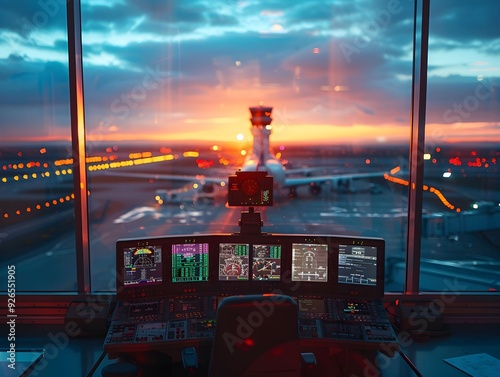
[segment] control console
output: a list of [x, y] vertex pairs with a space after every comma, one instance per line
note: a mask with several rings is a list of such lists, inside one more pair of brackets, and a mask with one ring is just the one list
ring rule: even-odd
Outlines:
[[124, 352], [135, 352], [143, 350], [159, 350], [175, 358], [180, 356], [180, 349], [192, 346], [211, 345], [214, 334], [217, 307], [222, 298], [234, 295], [277, 293], [293, 297], [298, 305], [300, 345], [326, 347], [342, 345], [366, 349], [397, 350], [398, 344], [381, 299], [384, 293], [384, 273], [385, 241], [378, 238], [319, 235], [251, 234], [237, 234], [191, 235], [118, 240], [116, 245], [117, 277], [117, 303], [103, 348], [112, 356]]
[[[160, 299], [128, 302], [119, 302], [115, 309], [110, 327], [103, 347], [110, 355], [141, 350], [160, 350], [174, 357], [181, 348], [202, 344], [211, 345], [216, 325], [216, 310], [219, 301], [226, 296], [207, 295], [199, 296], [187, 296], [183, 295]], [[382, 303], [378, 300], [368, 300], [313, 296], [298, 296], [293, 298], [298, 302], [299, 316], [299, 336], [302, 346], [348, 346], [364, 349], [397, 349], [397, 339]]]

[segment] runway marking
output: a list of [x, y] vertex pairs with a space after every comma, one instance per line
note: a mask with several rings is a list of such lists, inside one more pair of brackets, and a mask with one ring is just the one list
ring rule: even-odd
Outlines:
[[113, 219], [113, 223], [117, 224], [134, 222], [143, 218], [149, 215], [155, 220], [159, 220], [163, 218], [168, 219], [177, 218], [182, 223], [186, 223], [188, 218], [195, 218], [202, 217], [209, 212], [197, 210], [184, 210], [178, 213], [172, 213], [175, 211], [162, 211], [157, 208], [153, 207], [137, 207], [123, 214], [114, 220]]
[[156, 209], [152, 207], [138, 207], [122, 215], [113, 221], [113, 223], [127, 223], [132, 222], [138, 220], [142, 218], [148, 213], [152, 213], [156, 212]]

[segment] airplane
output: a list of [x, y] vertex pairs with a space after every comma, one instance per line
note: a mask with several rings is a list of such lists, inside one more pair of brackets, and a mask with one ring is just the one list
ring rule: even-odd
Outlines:
[[[253, 148], [252, 152], [243, 164], [241, 171], [247, 172], [258, 171], [267, 171], [269, 175], [273, 177], [274, 187], [274, 192], [283, 195], [283, 190], [288, 189], [288, 197], [292, 198], [297, 196], [296, 187], [308, 185], [309, 189], [313, 195], [317, 195], [321, 192], [322, 184], [329, 183], [332, 190], [337, 190], [347, 192], [352, 192], [352, 180], [357, 179], [376, 177], [380, 177], [384, 174], [380, 172], [330, 174], [326, 175], [312, 175], [316, 172], [325, 170], [325, 167], [321, 167], [288, 169], [272, 154], [269, 141], [272, 130], [271, 124], [272, 120], [271, 116], [272, 108], [260, 105], [255, 107], [250, 107], [253, 139]], [[370, 189], [376, 192], [376, 186], [370, 186]]]
[[198, 205], [209, 204], [213, 204], [216, 199], [221, 197], [228, 191], [224, 189], [225, 184], [224, 181], [216, 181], [206, 180], [205, 178], [201, 178], [189, 183], [180, 188], [167, 190], [165, 189], [160, 189], [156, 190], [155, 199], [159, 205], [169, 204], [182, 205], [190, 203], [195, 203]]
[[[260, 171], [267, 171], [268, 175], [273, 176], [273, 181], [275, 198], [281, 199], [284, 195], [290, 198], [297, 197], [296, 189], [300, 186], [308, 186], [311, 194], [317, 195], [321, 192], [323, 183], [329, 184], [331, 190], [337, 190], [343, 192], [354, 192], [352, 181], [358, 179], [377, 177], [382, 177], [385, 172], [347, 173], [335, 173], [323, 175], [314, 175], [318, 172], [325, 171], [328, 167], [309, 167], [289, 169], [271, 152], [269, 140], [272, 131], [271, 122], [272, 107], [267, 107], [260, 105], [255, 107], [250, 107], [253, 139], [252, 151], [245, 160], [240, 170], [245, 172]], [[227, 193], [227, 184], [228, 176], [190, 175], [160, 174], [132, 173], [110, 172], [109, 175], [121, 175], [145, 178], [151, 178], [188, 183], [183, 188], [167, 190], [156, 190], [155, 199], [159, 205], [174, 204], [181, 204], [190, 202], [201, 203], [213, 203], [215, 199]], [[371, 184], [365, 189], [378, 194], [377, 186]]]

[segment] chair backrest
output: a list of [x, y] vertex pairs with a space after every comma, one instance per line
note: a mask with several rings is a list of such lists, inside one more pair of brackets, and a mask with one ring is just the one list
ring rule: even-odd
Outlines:
[[298, 340], [298, 311], [296, 302], [290, 297], [285, 295], [266, 294], [260, 295], [233, 296], [225, 298], [219, 303], [216, 319], [216, 332], [213, 345], [209, 371], [209, 377], [232, 376], [245, 377], [256, 376], [291, 377], [300, 376], [300, 354]]

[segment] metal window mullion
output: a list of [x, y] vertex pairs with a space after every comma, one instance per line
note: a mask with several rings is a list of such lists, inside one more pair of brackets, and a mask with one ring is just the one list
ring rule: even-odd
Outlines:
[[430, 0], [415, 0], [414, 29], [413, 72], [411, 115], [411, 134], [409, 164], [409, 183], [407, 241], [407, 258], [405, 284], [405, 294], [419, 294], [419, 289], [422, 221], [424, 158], [426, 109], [427, 89], [428, 47], [429, 28]]
[[88, 206], [86, 166], [86, 153], [84, 103], [81, 27], [81, 7], [80, 0], [67, 0], [68, 54], [69, 58], [70, 113], [73, 162], [73, 179], [75, 199], [75, 220], [77, 287], [78, 293], [90, 293], [90, 254], [89, 245]]

